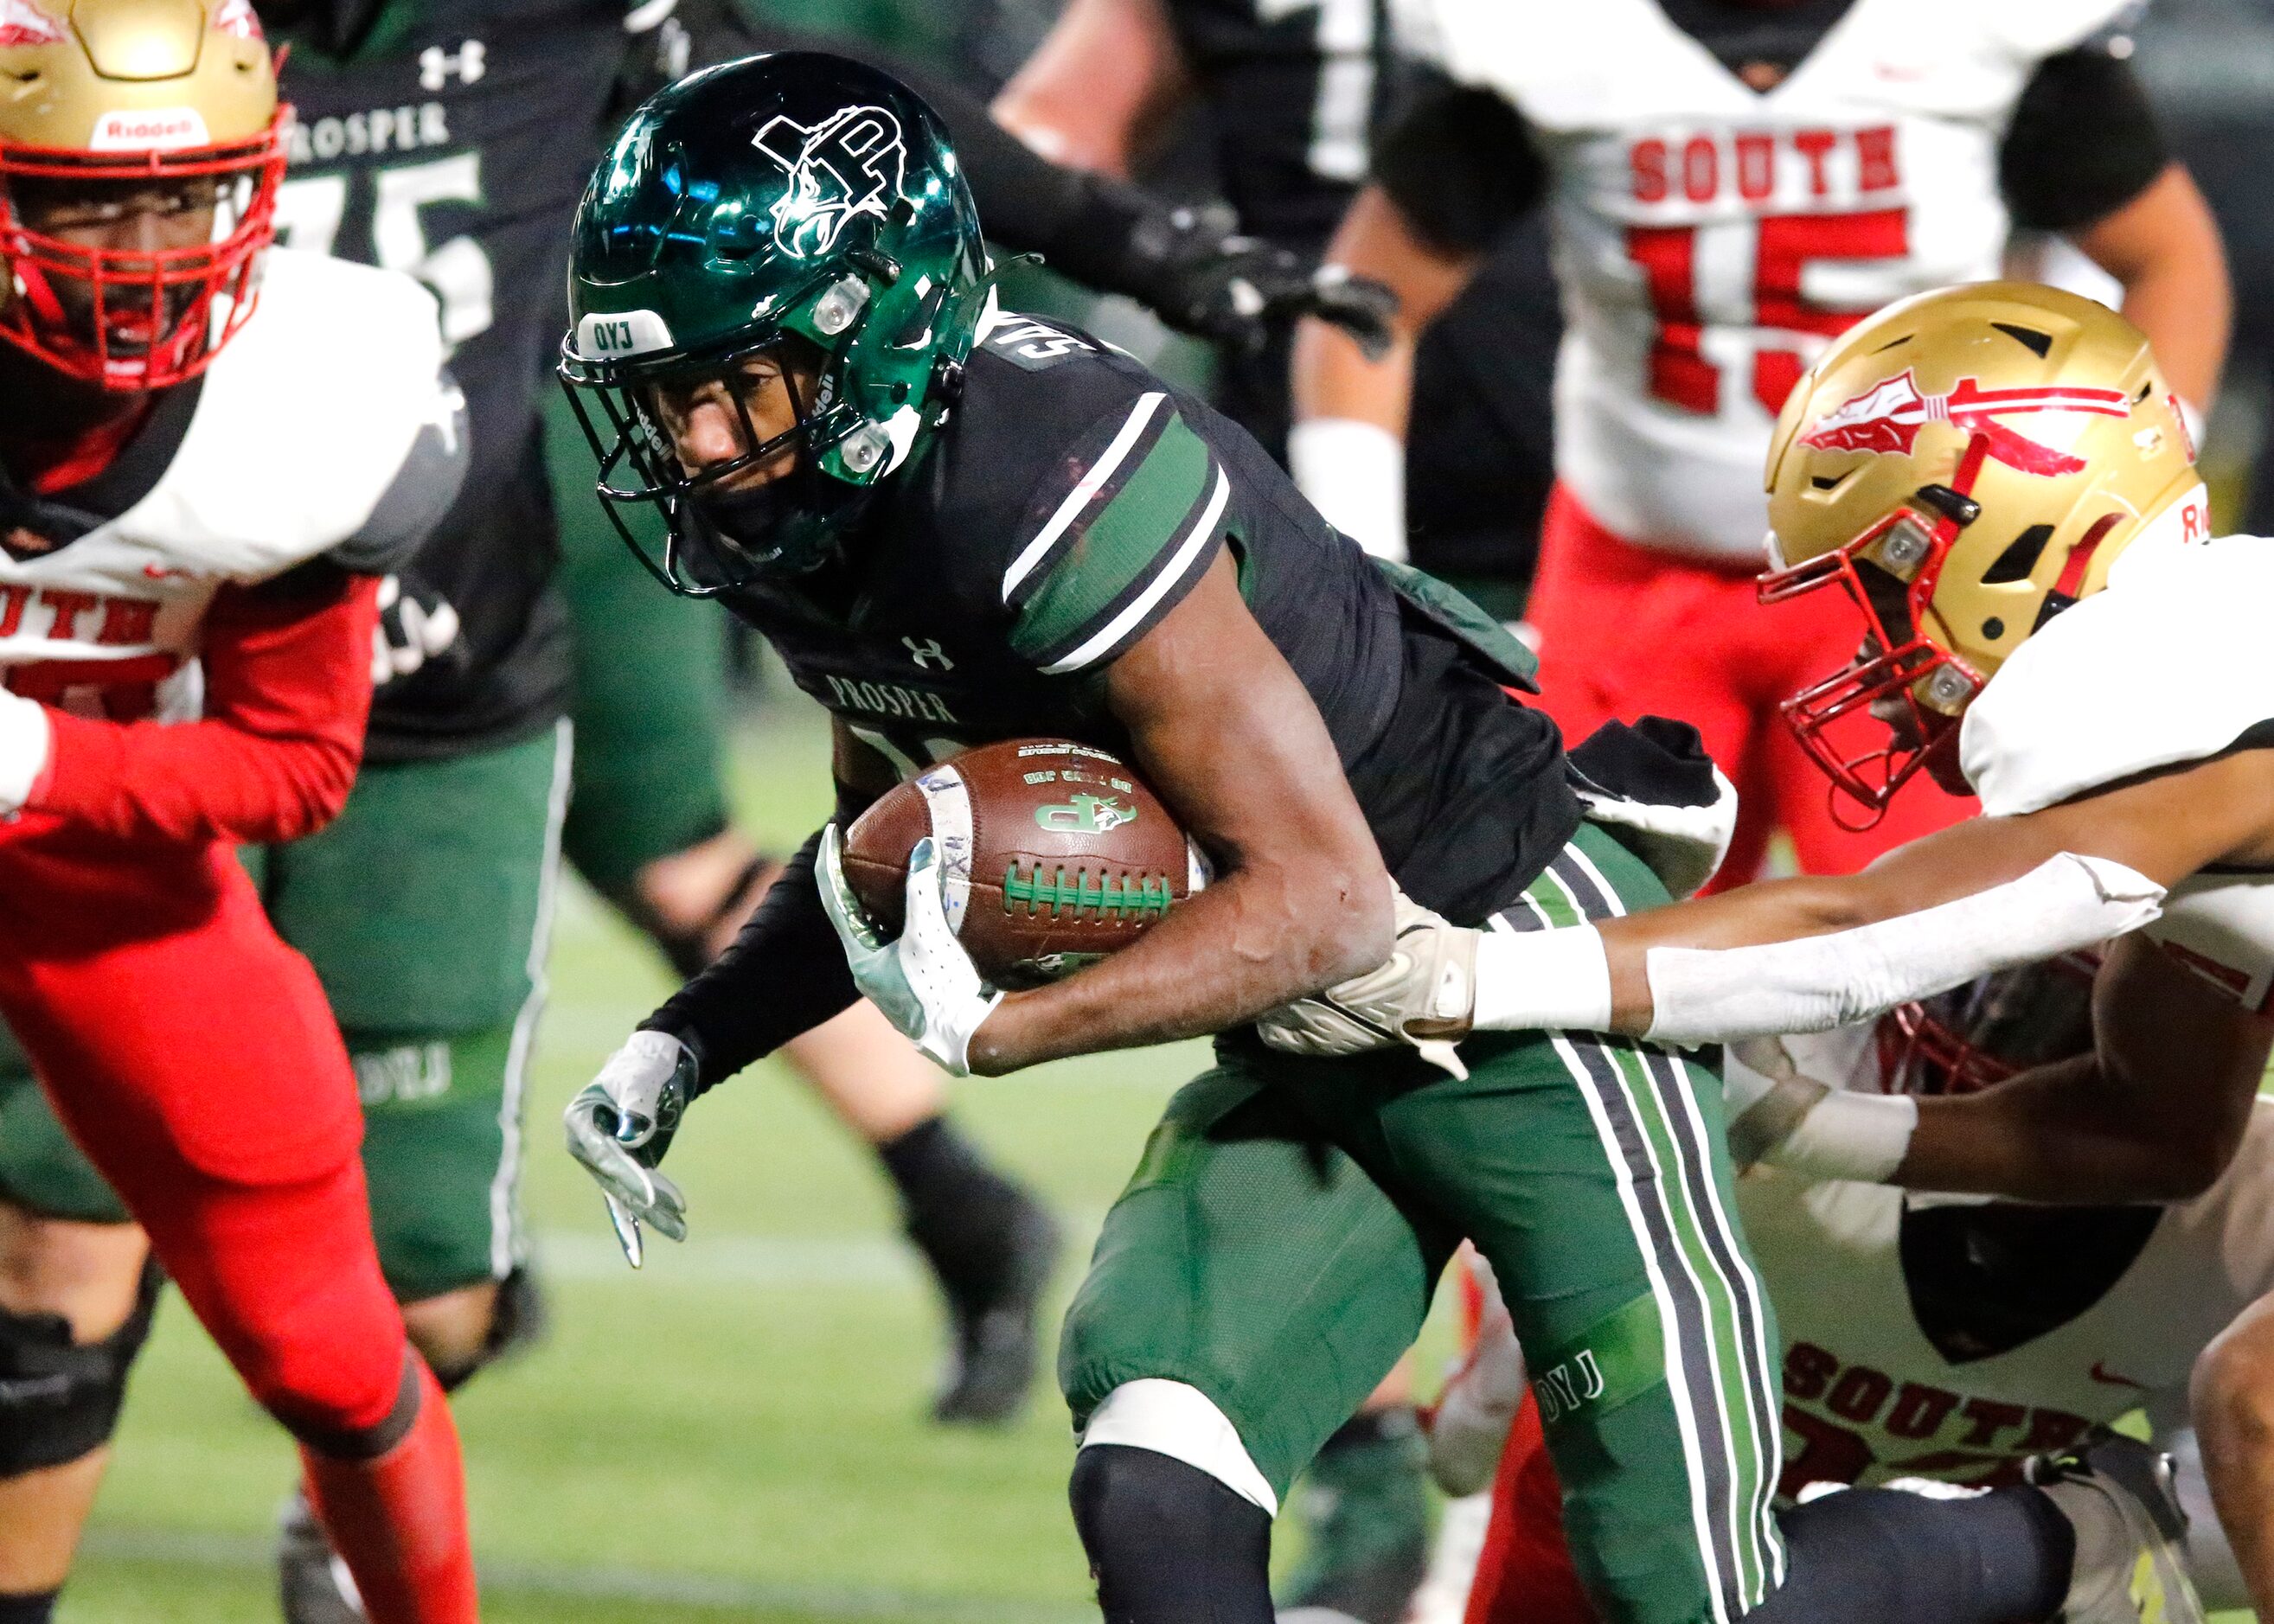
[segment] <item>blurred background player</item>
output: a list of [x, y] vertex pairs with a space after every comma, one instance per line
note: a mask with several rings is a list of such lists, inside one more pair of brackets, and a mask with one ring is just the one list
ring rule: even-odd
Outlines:
[[[269, 46], [244, 0], [155, 7], [132, 0], [12, 1], [0, 15], [0, 247], [10, 289], [0, 300], [0, 878], [11, 919], [0, 951], [0, 1011], [27, 1051], [55, 1113], [27, 1113], [19, 1090], [0, 1117], [11, 1198], [0, 1206], [0, 1620], [40, 1624], [49, 1617], [101, 1473], [131, 1360], [147, 1331], [156, 1284], [141, 1236], [260, 1402], [297, 1437], [309, 1495], [380, 1621], [470, 1624], [477, 1614], [456, 1436], [436, 1376], [411, 1348], [373, 1250], [350, 1065], [308, 964], [277, 939], [231, 846], [305, 836], [338, 815], [355, 774], [370, 699], [376, 576], [418, 544], [464, 476], [463, 421], [428, 297], [408, 278], [267, 249], [285, 154]], [[71, 1201], [20, 1200], [56, 1188], [114, 1200], [55, 1125], [60, 1117], [144, 1227], [80, 1222]]]
[[[610, 537], [602, 567], [572, 542], [593, 523], [589, 454], [575, 447], [565, 602], [541, 425], [571, 210], [608, 124], [691, 63], [784, 43], [729, 8], [576, 0], [504, 0], [444, 6], [273, 2], [260, 8], [292, 49], [286, 88], [297, 102], [277, 224], [290, 244], [414, 274], [433, 293], [471, 418], [471, 474], [431, 541], [384, 581], [372, 675], [379, 686], [364, 770], [341, 817], [320, 838], [254, 859], [271, 919], [314, 962], [353, 1055], [366, 1118], [365, 1161], [383, 1264], [420, 1347], [451, 1388], [531, 1331], [535, 1304], [517, 1220], [521, 1112], [560, 850], [689, 974], [730, 937], [776, 868], [728, 828], [718, 756], [722, 649], [710, 615], [644, 613], [656, 595]], [[1035, 1369], [1038, 1303], [1058, 1248], [1050, 1217], [946, 1121], [939, 1073], [862, 1008], [803, 1039], [792, 1057], [842, 1118], [875, 1147], [951, 1312], [950, 1358], [934, 1411], [942, 1420], [1001, 1422], [1022, 1406]], [[1362, 290], [1314, 288], [1309, 262], [1182, 226], [1142, 195], [1045, 165], [962, 102], [971, 168], [1010, 237], [1228, 339], [1319, 307], [1370, 315]], [[117, 1225], [125, 1214], [57, 1129], [26, 1078], [15, 1085], [0, 1132], [0, 1192], [33, 1211]], [[353, 1598], [304, 1506], [285, 1514], [282, 1587], [287, 1614], [300, 1621], [353, 1617]], [[138, 1244], [125, 1232], [108, 1266], [132, 1272]], [[568, 710], [582, 733], [572, 770]]]
[[[995, 101], [997, 117], [1046, 154], [1111, 175], [1147, 174], [1195, 123], [1213, 160], [1211, 179], [1246, 233], [1318, 257], [1372, 167], [1374, 131], [1420, 93], [1429, 75], [1396, 50], [1394, 5], [1376, 0], [1073, 0], [1048, 38]], [[1384, 512], [1360, 538], [1404, 537], [1415, 563], [1454, 583], [1505, 620], [1519, 615], [1551, 476], [1548, 387], [1557, 331], [1553, 314], [1510, 321], [1509, 311], [1553, 307], [1542, 221], [1517, 217], [1487, 246], [1475, 282], [1442, 312], [1417, 345], [1408, 479], [1375, 492]], [[1289, 342], [1276, 335], [1266, 350], [1225, 354], [1218, 365], [1216, 403], [1284, 462], [1287, 452]]]
[[[1763, 1166], [1739, 1181], [1737, 1200], [1778, 1310], [1785, 1344], [1784, 1423], [1789, 1447], [1780, 1492], [1788, 1500], [1816, 1485], [1877, 1485], [1908, 1477], [1980, 1487], [2018, 1480], [2029, 1455], [2077, 1447], [2099, 1428], [2144, 1410], [2158, 1446], [2174, 1453], [2194, 1579], [2207, 1607], [2274, 1607], [2274, 1504], [2263, 1457], [2271, 1404], [2263, 1378], [2274, 1351], [2274, 1101], [2254, 1104], [2241, 1151], [2210, 1192], [2179, 1205], [2062, 1208], [1909, 1193], [1883, 1184], [1826, 1182]], [[1837, 1088], [1934, 1095], [1996, 1087], [2022, 1071], [2089, 1050], [2093, 961], [2085, 957], [2006, 972], [1855, 1028], [1736, 1046], [1729, 1064], [1765, 1089], [1771, 1076], [1796, 1071]], [[1553, 1476], [1534, 1418], [1517, 1423], [1499, 1469], [1498, 1503], [1467, 1615], [1478, 1624], [1585, 1624], [1590, 1617], [1562, 1560]], [[1489, 1471], [1525, 1381], [1503, 1311], [1498, 1328], [1448, 1393], [1432, 1446], [1450, 1488], [1469, 1491]]]
[[[2149, 333], [2184, 400], [2206, 403], [2216, 384], [2228, 326], [2228, 296], [2216, 228], [2185, 170], [2172, 161], [2127, 63], [2119, 0], [2020, 8], [1955, 4], [1927, 13], [1898, 0], [1620, 0], [1580, 10], [1487, 0], [1440, 0], [1415, 10], [1415, 43], [1455, 82], [1389, 134], [1332, 249], [1336, 260], [1397, 289], [1408, 342], [1459, 291], [1506, 222], [1546, 206], [1570, 324], [1559, 360], [1555, 433], [1557, 477], [1528, 616], [1540, 640], [1547, 706], [1574, 739], [1608, 718], [1654, 712], [1692, 721], [1741, 793], [1740, 831], [1717, 884], [1751, 878], [1780, 826], [1807, 872], [1850, 872], [1879, 851], [1964, 815], [1965, 801], [1921, 792], [1861, 834], [1836, 821], [1821, 780], [1774, 719], [1778, 701], [1852, 652], [1852, 628], [1816, 605], [1758, 609], [1754, 585], [1765, 523], [1759, 462], [1783, 395], [1825, 343], [1866, 312], [1910, 290], [1996, 274], [2010, 222], [2063, 234], [2122, 283], [2124, 309]], [[1412, 364], [1410, 342], [1376, 364], [1328, 331], [1310, 329], [1296, 347], [1297, 459], [1309, 494], [1345, 529], [1382, 545], [1381, 492], [1398, 477]], [[1306, 464], [1306, 437], [1333, 450]]]

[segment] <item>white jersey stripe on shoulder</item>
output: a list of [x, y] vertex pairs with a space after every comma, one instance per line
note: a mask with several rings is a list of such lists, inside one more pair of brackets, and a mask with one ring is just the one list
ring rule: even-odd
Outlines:
[[1114, 647], [1131, 628], [1141, 624], [1173, 585], [1182, 579], [1213, 533], [1231, 495], [1228, 475], [1219, 467], [1215, 489], [1202, 515], [1178, 546], [1167, 564], [1156, 574], [1148, 585], [1103, 628], [1066, 656], [1043, 668], [1046, 674], [1061, 674], [1081, 668]]
[[1038, 534], [1016, 556], [1006, 573], [1002, 588], [1003, 600], [1007, 603], [1017, 588], [1041, 561], [1081, 513], [1108, 482], [1141, 436], [1166, 397], [1163, 391], [1152, 391], [1141, 395], [1106, 449], [1073, 489]]

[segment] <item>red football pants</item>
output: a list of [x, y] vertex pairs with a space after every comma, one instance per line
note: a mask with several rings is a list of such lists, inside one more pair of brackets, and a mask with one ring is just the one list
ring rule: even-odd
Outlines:
[[1561, 1520], [1561, 1485], [1547, 1452], [1536, 1399], [1527, 1392], [1515, 1417], [1494, 1486], [1491, 1516], [1465, 1617], [1465, 1624], [1597, 1624], [1571, 1559]]
[[359, 1156], [360, 1118], [349, 1060], [312, 967], [275, 935], [245, 876], [227, 847], [136, 848], [19, 827], [19, 838], [0, 841], [0, 1010], [30, 1056], [63, 1123], [127, 1204], [192, 1310], [261, 1404], [304, 1435], [360, 1434], [387, 1420], [398, 1398], [407, 1350], [404, 1326], [377, 1263]]
[[1758, 602], [1755, 575], [1720, 568], [1632, 545], [1602, 527], [1560, 483], [1550, 495], [1527, 618], [1540, 636], [1543, 708], [1574, 744], [1607, 721], [1654, 714], [1690, 722], [1740, 793], [1736, 837], [1712, 889], [1724, 889], [1758, 876], [1773, 831], [1788, 831], [1803, 872], [1853, 873], [1886, 851], [1975, 814], [1979, 803], [1946, 793], [1922, 776], [1901, 790], [1878, 826], [1859, 833], [1841, 827], [1832, 816], [1830, 780], [1803, 753], [1778, 713], [1781, 702], [1848, 665], [1861, 643], [1863, 625], [1848, 599], [1826, 590], [1766, 607]]

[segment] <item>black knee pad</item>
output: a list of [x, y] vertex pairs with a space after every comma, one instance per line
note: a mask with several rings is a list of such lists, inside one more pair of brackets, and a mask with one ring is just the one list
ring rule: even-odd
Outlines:
[[1269, 1586], [1270, 1517], [1265, 1511], [1201, 1469], [1151, 1450], [1117, 1445], [1100, 1445], [1079, 1449], [1068, 1491], [1075, 1522], [1089, 1560], [1106, 1624], [1273, 1624], [1274, 1613]]
[[446, 1394], [453, 1394], [486, 1367], [524, 1352], [542, 1341], [549, 1327], [549, 1311], [538, 1280], [527, 1264], [520, 1264], [498, 1283], [488, 1332], [482, 1346], [471, 1359], [448, 1366], [433, 1365], [436, 1380]]
[[727, 920], [754, 906], [752, 894], [762, 876], [769, 881], [782, 868], [779, 859], [760, 853], [749, 859], [709, 914], [695, 925], [682, 929], [651, 929], [650, 936], [681, 979], [691, 979], [707, 968], [712, 956], [709, 943], [712, 933]]
[[51, 1314], [15, 1315], [0, 1309], [0, 1479], [79, 1461], [109, 1441], [116, 1429], [132, 1365], [147, 1340], [163, 1276], [154, 1260], [146, 1263], [133, 1310], [117, 1331], [100, 1343], [74, 1346], [66, 1320]]

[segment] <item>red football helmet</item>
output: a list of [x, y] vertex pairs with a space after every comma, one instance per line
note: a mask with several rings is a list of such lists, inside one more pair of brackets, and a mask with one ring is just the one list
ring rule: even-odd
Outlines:
[[1975, 1093], [2034, 1067], [2082, 1054], [2091, 1048], [2091, 989], [2102, 960], [2098, 950], [2088, 950], [1984, 977], [1925, 1001], [1901, 1005], [1880, 1019], [1875, 1036], [1883, 1092], [1930, 1095]]
[[[274, 210], [286, 162], [282, 135], [290, 113], [277, 102], [275, 66], [248, 0], [186, 0], [177, 7], [121, 0], [0, 0], [0, 71], [13, 85], [0, 106], [0, 257], [8, 282], [0, 290], [0, 337], [68, 375], [119, 391], [163, 388], [198, 374], [249, 316], [256, 300], [260, 259], [274, 237]], [[182, 245], [155, 240], [131, 247], [89, 244], [56, 220], [101, 223], [131, 208], [213, 218], [209, 240]]]

